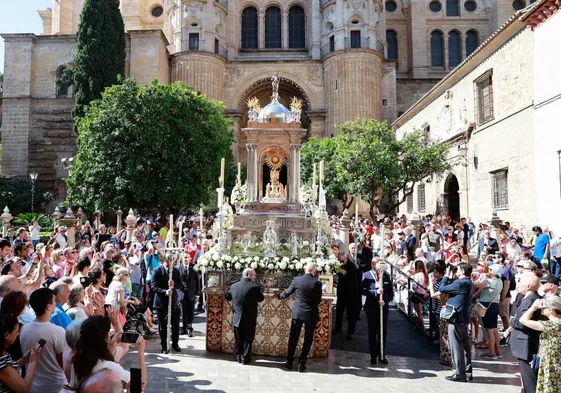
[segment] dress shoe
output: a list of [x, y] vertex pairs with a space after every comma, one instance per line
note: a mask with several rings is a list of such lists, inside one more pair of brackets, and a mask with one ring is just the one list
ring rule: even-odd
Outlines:
[[193, 337], [193, 330], [191, 327], [188, 331], [187, 335], [189, 336], [187, 337]]
[[347, 341], [352, 341], [353, 340], [353, 336], [351, 335], [347, 335], [346, 338]]
[[164, 354], [169, 354], [169, 351], [167, 347], [162, 347], [161, 353]]
[[242, 361], [242, 357], [241, 356], [237, 356], [236, 358], [238, 363], [240, 363], [241, 365]]
[[467, 380], [469, 381], [473, 381], [473, 374], [471, 374], [467, 373], [466, 376], [467, 376]]
[[306, 365], [302, 363], [301, 362], [298, 366], [298, 372], [302, 373], [306, 371]]
[[292, 370], [293, 368], [293, 362], [292, 362], [287, 361], [287, 363], [286, 361], [284, 365], [287, 369]]
[[243, 365], [246, 365], [250, 364], [252, 359], [250, 358], [248, 359], [243, 359], [242, 362]]
[[465, 377], [461, 377], [456, 374], [455, 374], [445, 377], [446, 380], [456, 382], [465, 382], [467, 381]]
[[377, 359], [375, 358], [371, 358], [370, 363], [372, 365], [377, 365]]
[[176, 352], [180, 352], [182, 351], [180, 347], [178, 346], [180, 345], [174, 344], [176, 345], [172, 345], [172, 349]]
[[380, 358], [380, 363], [384, 364], [385, 365], [389, 364], [388, 363], [388, 360], [385, 358], [381, 359]]

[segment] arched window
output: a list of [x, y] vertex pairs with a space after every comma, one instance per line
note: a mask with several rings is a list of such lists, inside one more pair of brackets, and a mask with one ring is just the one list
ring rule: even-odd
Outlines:
[[461, 47], [461, 36], [459, 32], [455, 31], [450, 31], [448, 38], [448, 53], [449, 57], [448, 62], [450, 68], [455, 67], [460, 63], [462, 58]]
[[258, 16], [256, 8], [252, 7], [248, 7], [243, 10], [242, 15], [242, 26], [241, 30], [242, 38], [242, 43], [241, 47], [244, 49], [258, 49]]
[[443, 34], [439, 31], [432, 31], [431, 34], [431, 67], [444, 67], [444, 55]]
[[466, 56], [469, 56], [479, 45], [479, 38], [477, 32], [473, 30], [469, 30], [466, 34]]
[[393, 30], [387, 30], [386, 32], [387, 50], [387, 57], [388, 59], [397, 60], [398, 58], [398, 46], [397, 33]]
[[306, 48], [306, 23], [304, 10], [299, 6], [293, 6], [289, 11], [289, 18], [288, 22], [289, 28], [289, 48]]
[[281, 34], [282, 28], [282, 18], [280, 9], [277, 7], [270, 7], [266, 10], [265, 17], [265, 48], [282, 48], [282, 38]]
[[446, 15], [449, 16], [460, 16], [460, 13], [459, 0], [446, 0]]
[[56, 97], [67, 97], [69, 93], [69, 89], [70, 85], [65, 79], [66, 79], [64, 73], [67, 67], [65, 66], [61, 66], [57, 69], [56, 74]]

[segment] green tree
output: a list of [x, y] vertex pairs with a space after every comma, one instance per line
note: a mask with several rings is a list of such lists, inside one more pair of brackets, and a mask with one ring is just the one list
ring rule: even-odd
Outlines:
[[374, 211], [376, 207], [381, 214], [389, 214], [406, 200], [407, 196], [412, 194], [416, 184], [432, 176], [437, 176], [450, 169], [450, 165], [447, 160], [448, 147], [444, 144], [437, 144], [426, 146], [423, 136], [418, 130], [405, 135], [400, 140], [396, 139], [393, 131], [386, 122], [369, 119], [358, 119], [339, 126], [341, 134], [334, 138], [337, 144], [336, 162], [339, 169], [339, 175], [345, 180], [346, 190], [354, 195], [360, 195], [370, 206], [369, 214], [374, 220]]
[[354, 199], [352, 195], [347, 192], [346, 183], [345, 179], [341, 175], [340, 170], [334, 157], [336, 157], [338, 149], [338, 138], [325, 138], [319, 139], [312, 137], [303, 144], [301, 150], [301, 174], [303, 182], [311, 185], [313, 176], [313, 164], [318, 163], [317, 171], [318, 181], [319, 183], [319, 162], [323, 159], [325, 163], [324, 168], [326, 198], [328, 202], [334, 199], [340, 199], [343, 205], [343, 209], [348, 208], [352, 205]]
[[123, 20], [119, 7], [119, 0], [85, 0], [79, 23], [77, 35], [77, 47], [73, 70], [75, 93], [74, 91], [75, 103], [72, 115], [76, 119], [84, 117], [84, 107], [94, 100], [100, 98], [105, 88], [118, 83], [118, 75], [125, 76], [125, 32]]
[[168, 85], [160, 85], [155, 81], [147, 86], [138, 85], [134, 80], [127, 79], [120, 85], [115, 85], [106, 89], [101, 100], [93, 101], [87, 109], [85, 117], [78, 122], [78, 152], [68, 180], [70, 201], [75, 205], [80, 205], [91, 210], [96, 209], [107, 210], [135, 208], [158, 208], [162, 210], [197, 209], [211, 198], [215, 198], [221, 157], [225, 157], [228, 164], [226, 183], [233, 175], [231, 146], [233, 138], [228, 128], [228, 120], [222, 116], [223, 107], [221, 103], [210, 100], [179, 83]]

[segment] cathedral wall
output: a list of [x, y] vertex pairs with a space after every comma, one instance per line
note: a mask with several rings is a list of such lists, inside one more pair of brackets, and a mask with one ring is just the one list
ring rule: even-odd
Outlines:
[[31, 95], [36, 98], [55, 98], [56, 94], [56, 73], [58, 68], [62, 66], [66, 66], [73, 63], [75, 54], [75, 36], [66, 36], [58, 35], [56, 36], [41, 36], [36, 38], [33, 48], [31, 70]]
[[138, 31], [129, 31], [130, 43], [130, 53], [128, 59], [130, 77], [136, 79], [139, 84], [149, 84], [155, 77], [161, 83], [167, 84], [170, 80], [170, 76], [169, 55], [166, 48], [168, 43], [161, 30], [142, 30]]
[[396, 104], [397, 108], [397, 115], [398, 117], [426, 94], [439, 80], [437, 79], [396, 79], [396, 94], [397, 100]]
[[171, 65], [171, 78], [172, 82], [179, 81], [210, 98], [215, 100], [224, 101], [224, 84], [226, 65], [224, 60], [215, 54], [203, 52], [181, 52], [172, 56]]
[[382, 58], [377, 51], [352, 49], [348, 51], [337, 51], [327, 56], [324, 61], [326, 86], [324, 94], [327, 112], [326, 125], [326, 136], [338, 135], [337, 125], [360, 117], [380, 119], [382, 115], [381, 104]]

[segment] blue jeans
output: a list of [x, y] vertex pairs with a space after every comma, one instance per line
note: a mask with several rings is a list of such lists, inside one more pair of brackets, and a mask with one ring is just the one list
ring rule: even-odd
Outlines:
[[558, 260], [555, 261], [551, 260], [549, 262], [549, 268], [551, 275], [552, 275], [558, 278], [561, 278], [561, 262]]
[[40, 240], [32, 240], [33, 249], [35, 250], [38, 243], [39, 245], [40, 241]]
[[132, 289], [131, 296], [137, 299], [142, 300], [143, 287], [142, 284], [138, 283], [138, 284], [133, 283], [132, 285]]

